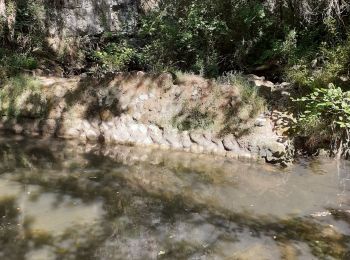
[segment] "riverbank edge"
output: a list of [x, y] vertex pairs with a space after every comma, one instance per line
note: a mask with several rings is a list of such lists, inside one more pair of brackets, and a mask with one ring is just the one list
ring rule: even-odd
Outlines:
[[[17, 117], [3, 116], [0, 121], [0, 130], [26, 136], [46, 137], [54, 137], [63, 139], [78, 140], [82, 143], [103, 143], [110, 146], [115, 144], [153, 147], [157, 149], [181, 151], [197, 154], [212, 154], [234, 159], [240, 159], [265, 162], [285, 166], [289, 165], [294, 159], [294, 148], [291, 141], [288, 137], [279, 135], [275, 130], [276, 124], [273, 120], [270, 113], [265, 112], [251, 119], [252, 123], [248, 133], [239, 137], [229, 133], [220, 136], [212, 130], [195, 129], [186, 131], [179, 130], [169, 123], [164, 123], [165, 118], [168, 122], [175, 112], [169, 115], [168, 111], [182, 111], [184, 105], [180, 105], [179, 96], [189, 95], [190, 99], [184, 97], [182, 101], [203, 102], [204, 91], [211, 87], [208, 80], [196, 77], [191, 79], [190, 83], [176, 84], [170, 74], [164, 73], [156, 76], [139, 72], [135, 73], [119, 74], [110, 79], [107, 85], [95, 82], [87, 86], [80, 83], [91, 81], [82, 76], [71, 79], [48, 77], [38, 77], [44, 89], [39, 92], [40, 97], [45, 96], [46, 101], [45, 106], [50, 107], [44, 117], [36, 115], [33, 111], [39, 104], [34, 103], [36, 99], [27, 94], [27, 100], [21, 104], [23, 108]], [[230, 93], [227, 98], [232, 106], [232, 100], [239, 95]], [[111, 98], [111, 106], [100, 104]], [[140, 83], [146, 86], [140, 88]], [[119, 93], [113, 93], [117, 88]], [[100, 91], [106, 93], [100, 95]]]

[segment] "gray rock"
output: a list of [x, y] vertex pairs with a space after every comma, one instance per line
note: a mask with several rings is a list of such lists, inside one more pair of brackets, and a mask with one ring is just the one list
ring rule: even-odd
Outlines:
[[132, 117], [129, 115], [123, 114], [119, 117], [116, 117], [114, 120], [115, 125], [116, 125], [120, 122], [124, 123], [125, 124], [132, 123], [134, 121]]
[[262, 118], [260, 117], [256, 119], [254, 125], [258, 127], [262, 127], [266, 125], [267, 121], [266, 118]]
[[95, 35], [107, 31], [120, 31], [122, 28], [130, 32], [135, 28], [139, 12], [143, 6], [139, 3], [143, 1], [121, 0], [106, 0], [99, 4], [94, 0], [81, 0], [77, 1], [60, 1], [63, 3], [53, 4], [50, 8], [50, 12], [52, 15], [46, 17], [46, 22], [48, 25], [48, 30], [51, 35], [64, 35], [67, 37], [72, 37], [88, 35]]
[[12, 129], [15, 134], [20, 134], [22, 133], [24, 129], [22, 125], [16, 123], [16, 124], [13, 125]]
[[163, 131], [158, 127], [154, 125], [149, 125], [148, 128], [148, 133], [153, 142], [153, 143], [161, 145], [166, 145], [168, 144], [164, 137], [163, 136]]
[[153, 142], [149, 135], [148, 134], [148, 130], [146, 126], [142, 124], [139, 124], [135, 122], [131, 122], [126, 125], [126, 126], [130, 135], [130, 137], [131, 141], [136, 143], [139, 144], [147, 145], [148, 144], [152, 144]]
[[187, 131], [183, 131], [185, 132], [182, 132], [181, 137], [181, 142], [184, 148], [190, 148], [192, 144], [189, 134]]
[[57, 124], [56, 120], [52, 119], [49, 119], [44, 121], [41, 130], [42, 128], [42, 135], [47, 137], [50, 136], [54, 136], [55, 133], [57, 128]]
[[270, 143], [270, 145], [268, 147], [269, 151], [271, 151], [273, 155], [273, 156], [277, 157], [281, 157], [285, 155], [286, 153], [285, 146], [283, 144], [276, 141], [277, 142]]
[[206, 147], [205, 145], [206, 150], [208, 150], [212, 152], [216, 152], [215, 153], [219, 151], [220, 149], [220, 143], [223, 146], [221, 142], [214, 142], [213, 139], [215, 139], [212, 133], [204, 133], [203, 135], [207, 142]]
[[249, 74], [245, 77], [247, 77], [249, 81], [255, 80], [259, 80], [264, 81], [265, 79], [265, 77], [263, 76], [260, 77], [256, 75], [252, 74]]
[[211, 140], [206, 139], [204, 135], [199, 133], [190, 133], [189, 135], [192, 142], [199, 145], [200, 146], [204, 147], [208, 147], [212, 145], [212, 144]]
[[22, 123], [21, 121], [21, 125], [23, 126], [23, 134], [26, 135], [36, 136], [40, 134], [40, 120], [38, 119], [24, 119]]
[[111, 138], [112, 142], [121, 143], [127, 143], [133, 141], [131, 137], [126, 128], [122, 130], [120, 129], [116, 130], [112, 133]]
[[192, 144], [190, 148], [190, 150], [192, 153], [196, 153], [200, 154], [198, 153], [203, 153], [204, 151], [204, 150], [203, 146], [201, 146], [197, 144]]
[[223, 140], [223, 144], [224, 148], [228, 151], [230, 151], [238, 153], [242, 150], [241, 149], [237, 141], [233, 135], [232, 134], [230, 135], [225, 136]]
[[83, 120], [81, 124], [82, 128], [82, 132], [88, 141], [98, 141], [100, 137], [100, 132], [99, 127], [97, 122], [95, 121], [90, 122], [86, 120]]
[[324, 149], [319, 149], [317, 153], [317, 156], [322, 157], [330, 157], [330, 152]]
[[345, 82], [349, 81], [349, 77], [344, 75], [339, 77], [341, 81]]
[[283, 159], [286, 154], [286, 148], [283, 144], [276, 141], [272, 141], [270, 142], [265, 142], [265, 143], [260, 149], [260, 156], [266, 158], [266, 161], [272, 163], [277, 163], [283, 161]]
[[91, 129], [87, 129], [85, 132], [85, 135], [88, 141], [98, 141], [100, 137], [100, 133], [94, 129], [93, 128], [89, 128]]
[[226, 150], [223, 144], [223, 141], [221, 139], [217, 138], [213, 137], [215, 138], [212, 138], [212, 142], [216, 144], [218, 151], [218, 152], [222, 152]]
[[167, 129], [169, 130], [164, 131], [164, 136], [165, 140], [169, 143], [171, 147], [176, 148], [178, 149], [183, 148], [182, 141], [181, 143], [181, 138], [177, 131], [175, 130], [171, 130]]
[[58, 130], [56, 132], [57, 136], [61, 138], [73, 139], [76, 138], [78, 139], [81, 134], [82, 130], [82, 120], [78, 119], [79, 118], [73, 119], [69, 118], [65, 118], [62, 120], [57, 122], [59, 122]]
[[[122, 120], [115, 120], [114, 122], [114, 126], [112, 132], [107, 136], [110, 136], [110, 140], [112, 140], [112, 142], [120, 143], [124, 143], [132, 141], [131, 137], [128, 131], [128, 128]], [[105, 138], [106, 140], [106, 135]]]
[[72, 139], [78, 138], [81, 135], [81, 131], [79, 129], [75, 128], [69, 128], [64, 131], [66, 132], [60, 131], [60, 132], [59, 136], [63, 138]]
[[105, 142], [107, 143], [111, 143], [112, 141], [112, 134], [114, 130], [114, 123], [111, 121], [107, 122], [102, 122], [100, 128], [101, 134], [103, 137]]
[[283, 82], [275, 86], [278, 88], [284, 89], [282, 90], [289, 89], [292, 85], [292, 84], [288, 82]]

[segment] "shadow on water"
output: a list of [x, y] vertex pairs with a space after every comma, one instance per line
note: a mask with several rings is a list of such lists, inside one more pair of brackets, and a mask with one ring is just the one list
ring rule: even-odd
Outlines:
[[[319, 208], [328, 214], [320, 218], [306, 214], [287, 214], [280, 216], [273, 214], [262, 214], [249, 210], [235, 210], [216, 200], [217, 193], [238, 189], [242, 183], [239, 179], [231, 179], [234, 173], [227, 173], [227, 167], [224, 163], [205, 165], [203, 161], [191, 159], [189, 164], [184, 160], [163, 155], [159, 158], [138, 156], [134, 148], [120, 147], [106, 157], [107, 151], [102, 147], [89, 148], [51, 141], [0, 140], [0, 259], [89, 259], [232, 259], [281, 259], [298, 259], [298, 255], [323, 259], [350, 259], [350, 213], [342, 208]], [[264, 167], [235, 162], [240, 172], [246, 172], [251, 169]], [[150, 154], [155, 157], [153, 152], [141, 151], [141, 155]], [[226, 199], [239, 202], [240, 197]], [[209, 190], [209, 197], [205, 197], [205, 189]], [[285, 203], [281, 200], [270, 203]], [[341, 229], [333, 223], [340, 223]], [[211, 190], [217, 186], [221, 189]]]

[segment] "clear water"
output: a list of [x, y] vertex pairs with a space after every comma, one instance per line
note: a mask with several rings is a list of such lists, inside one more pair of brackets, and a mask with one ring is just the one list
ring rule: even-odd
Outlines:
[[144, 148], [122, 146], [111, 149], [97, 146], [85, 147], [76, 144], [50, 140], [33, 140], [2, 138], [0, 142], [0, 259], [216, 259], [350, 259], [350, 161], [318, 160], [300, 161], [292, 167], [284, 170], [264, 164], [227, 160], [220, 157], [161, 151]]

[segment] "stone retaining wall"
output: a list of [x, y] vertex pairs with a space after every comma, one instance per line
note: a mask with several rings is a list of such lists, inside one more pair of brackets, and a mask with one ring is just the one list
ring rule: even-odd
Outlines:
[[[249, 132], [238, 137], [231, 133], [223, 134], [219, 131], [225, 120], [223, 104], [227, 104], [226, 100], [230, 100], [239, 99], [239, 94], [234, 90], [234, 86], [215, 86], [209, 81], [193, 76], [175, 84], [170, 74], [154, 75], [148, 75], [141, 73], [122, 74], [98, 82], [91, 79], [77, 78], [70, 79], [54, 78], [39, 78], [42, 85], [41, 92], [45, 98], [42, 106], [46, 106], [47, 112], [44, 116], [39, 117], [31, 112], [32, 106], [24, 101], [21, 107], [20, 116], [15, 119], [4, 117], [0, 125], [0, 129], [13, 131], [17, 134], [34, 135], [49, 137], [53, 136], [68, 139], [78, 139], [84, 142], [103, 142], [110, 145], [117, 144], [128, 144], [158, 147], [162, 149], [174, 149], [197, 153], [217, 154], [233, 158], [262, 159], [272, 163], [280, 163], [284, 164], [289, 161], [291, 148], [288, 140], [274, 133], [274, 126], [267, 113], [251, 119]], [[189, 101], [205, 111], [212, 109], [216, 112], [215, 123], [207, 129], [195, 129], [181, 130], [172, 124], [173, 118], [182, 113]], [[218, 90], [222, 91], [219, 96], [212, 97]], [[210, 103], [213, 99], [215, 104]]]

